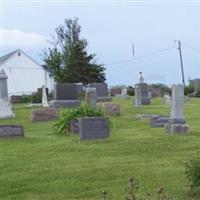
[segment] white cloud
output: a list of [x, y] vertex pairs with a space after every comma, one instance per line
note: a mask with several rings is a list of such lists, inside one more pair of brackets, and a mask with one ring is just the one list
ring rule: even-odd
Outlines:
[[14, 30], [7, 29], [3, 29], [2, 31], [1, 29], [2, 41], [2, 46], [5, 47], [11, 47], [15, 48], [26, 47], [33, 47], [44, 46], [47, 42], [48, 37], [46, 36], [35, 33], [27, 32], [22, 32], [24, 31], [14, 29]]

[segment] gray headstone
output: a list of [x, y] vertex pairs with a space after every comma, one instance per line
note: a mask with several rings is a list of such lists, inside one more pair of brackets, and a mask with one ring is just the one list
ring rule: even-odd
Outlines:
[[109, 103], [105, 103], [104, 106], [106, 114], [112, 116], [117, 116], [121, 115], [121, 108], [119, 104]]
[[8, 78], [4, 70], [2, 70], [4, 69], [0, 70], [0, 99], [3, 99], [8, 100], [8, 93], [7, 82], [7, 78]]
[[55, 84], [54, 94], [55, 93], [54, 99], [57, 100], [77, 100], [81, 97], [80, 96], [83, 92], [83, 86], [82, 84], [70, 83], [59, 83]]
[[149, 105], [151, 102], [151, 98], [149, 97], [148, 84], [146, 83], [138, 83], [140, 84], [136, 84], [135, 87], [135, 106], [137, 107], [141, 105]]
[[58, 118], [58, 114], [54, 109], [50, 108], [44, 108], [40, 109], [35, 109], [32, 111], [31, 120], [33, 122], [38, 122], [47, 121], [54, 120]]
[[79, 121], [79, 127], [80, 139], [83, 140], [91, 140], [104, 139], [109, 137], [109, 125], [108, 118], [102, 117], [89, 117], [85, 118], [80, 118]]
[[24, 137], [24, 133], [23, 126], [13, 125], [0, 125], [0, 137], [4, 137], [2, 138], [9, 137]]
[[136, 84], [135, 87], [135, 107], [140, 107], [142, 104], [141, 93], [141, 89], [139, 84]]
[[90, 83], [89, 86], [95, 88], [96, 88], [97, 96], [99, 97], [103, 97], [108, 96], [108, 85], [105, 83]]
[[15, 116], [12, 111], [11, 106], [11, 102], [10, 104], [8, 96], [7, 79], [7, 75], [6, 75], [4, 70], [0, 70], [0, 118], [10, 118], [15, 117]]
[[86, 104], [90, 105], [92, 108], [96, 108], [97, 106], [97, 95], [96, 88], [94, 88], [88, 87], [87, 89], [86, 87], [85, 94], [85, 100]]
[[172, 99], [171, 116], [173, 118], [178, 118], [183, 119], [184, 117], [184, 112], [183, 114], [184, 106], [184, 90], [183, 85], [179, 84], [177, 85], [173, 85], [172, 88]]
[[177, 85], [173, 85], [172, 88], [172, 101], [171, 112], [171, 116], [167, 124], [165, 124], [165, 131], [168, 133], [187, 133], [188, 131], [189, 126], [186, 123], [184, 116], [184, 89], [183, 85], [179, 84]]
[[49, 107], [47, 96], [46, 89], [46, 88], [43, 84], [42, 89], [42, 106], [45, 107]]

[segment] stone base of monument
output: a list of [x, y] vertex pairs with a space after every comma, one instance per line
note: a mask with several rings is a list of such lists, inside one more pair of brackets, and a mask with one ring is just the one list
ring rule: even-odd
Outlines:
[[150, 126], [153, 128], [160, 127], [164, 127], [166, 123], [167, 124], [169, 121], [170, 117], [168, 116], [155, 116], [157, 117], [152, 117], [150, 120]]
[[177, 134], [175, 133], [182, 134], [187, 134], [189, 129], [189, 128], [188, 124], [165, 124], [165, 132], [168, 133]]
[[10, 102], [9, 101], [1, 100], [0, 101], [0, 119], [9, 118], [14, 118], [15, 116], [15, 115], [12, 111]]
[[151, 101], [151, 98], [147, 97], [142, 97], [141, 102], [142, 105], [150, 105]]
[[58, 118], [58, 114], [54, 109], [50, 108], [44, 108], [40, 109], [36, 109], [32, 111], [32, 113], [31, 118], [30, 116], [32, 122], [38, 122], [47, 121], [54, 120]]
[[108, 96], [104, 96], [106, 97], [97, 97], [97, 102], [108, 102], [112, 101], [112, 98]]
[[77, 107], [80, 106], [80, 100], [53, 100], [49, 102], [50, 107], [55, 108], [57, 109], [62, 107], [65, 108]]
[[188, 133], [189, 127], [184, 118], [169, 118], [169, 120], [167, 124], [165, 124], [165, 131], [166, 133], [170, 133], [174, 134], [177, 133], [184, 134]]
[[15, 125], [0, 125], [0, 138], [13, 137], [24, 137], [24, 133], [23, 126]]
[[104, 106], [106, 114], [112, 116], [117, 116], [121, 115], [121, 108], [119, 104], [109, 103], [105, 103]]
[[80, 139], [83, 140], [90, 140], [105, 139], [109, 137], [109, 123], [108, 118], [102, 117], [87, 117], [85, 118], [79, 118], [79, 127]]

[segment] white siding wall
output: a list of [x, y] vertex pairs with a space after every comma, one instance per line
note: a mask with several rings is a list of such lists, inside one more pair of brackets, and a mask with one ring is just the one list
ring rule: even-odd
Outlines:
[[[16, 53], [6, 60], [1, 66], [5, 71], [8, 77], [8, 89], [9, 95], [16, 94], [29, 94], [37, 90], [37, 88], [42, 87], [45, 83], [45, 70], [31, 59], [21, 52], [21, 54], [19, 57], [17, 51]], [[52, 88], [51, 87], [52, 83], [52, 79], [49, 78], [49, 75], [47, 75], [47, 86], [51, 92]]]

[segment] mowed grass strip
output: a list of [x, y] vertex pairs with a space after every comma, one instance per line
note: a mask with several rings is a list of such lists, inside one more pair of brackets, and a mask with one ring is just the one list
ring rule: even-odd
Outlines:
[[[127, 185], [128, 179], [131, 175], [138, 178], [140, 183], [139, 196], [142, 197], [146, 196], [147, 192], [156, 192], [158, 188], [162, 186], [174, 196], [174, 199], [181, 200], [187, 199], [187, 182], [185, 174], [185, 162], [193, 155], [196, 150], [200, 149], [200, 99], [192, 99], [192, 102], [186, 102], [185, 107], [185, 113], [187, 121], [190, 126], [190, 134], [186, 136], [174, 135], [166, 135], [163, 128], [150, 128], [148, 120], [140, 120], [136, 119], [136, 114], [158, 114], [169, 115], [170, 111], [170, 105], [164, 105], [161, 99], [157, 99], [153, 100], [152, 105], [139, 108], [134, 108], [133, 103], [133, 99], [128, 100], [124, 100], [116, 98], [114, 102], [119, 103], [122, 107], [122, 115], [119, 117], [111, 117], [113, 127], [108, 140], [80, 142], [78, 135], [72, 135], [62, 136], [54, 134], [52, 126], [54, 122], [34, 123], [30, 122], [31, 109], [19, 104], [14, 106], [14, 110], [16, 115], [16, 119], [1, 120], [0, 124], [20, 124], [24, 125], [25, 133], [25, 139], [0, 139], [1, 148], [0, 179], [0, 197], [4, 200], [33, 200], [96, 199], [100, 199], [100, 195], [103, 190], [107, 190], [111, 195], [112, 199], [116, 200], [124, 199], [124, 189]], [[195, 200], [200, 199], [198, 195]]]

